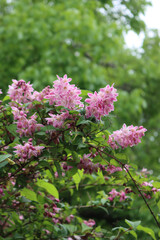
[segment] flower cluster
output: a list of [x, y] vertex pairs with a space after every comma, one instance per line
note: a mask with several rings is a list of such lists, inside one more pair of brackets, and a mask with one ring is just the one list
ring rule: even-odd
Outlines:
[[34, 156], [36, 157], [40, 155], [42, 150], [43, 148], [44, 150], [44, 146], [33, 146], [31, 137], [24, 145], [21, 145], [19, 144], [14, 147], [16, 150], [14, 151], [18, 157], [20, 157], [19, 161], [24, 162], [28, 161], [26, 160], [29, 159]]
[[115, 189], [112, 189], [112, 191], [108, 193], [111, 195], [107, 198], [111, 201], [113, 201], [115, 197], [119, 196], [120, 198], [120, 202], [125, 200], [127, 197], [124, 191], [117, 192]]
[[56, 214], [60, 212], [61, 208], [59, 208], [57, 207], [57, 203], [53, 202], [55, 203], [51, 203], [53, 204], [49, 206], [49, 204], [45, 203], [44, 206], [45, 211], [44, 212], [44, 217], [48, 217], [53, 219], [52, 220], [55, 224], [60, 223], [59, 219], [60, 218], [56, 217]]
[[82, 159], [81, 157], [80, 159], [80, 163], [78, 165], [78, 169], [84, 169], [84, 173], [92, 174], [94, 172], [98, 172], [98, 169], [104, 170], [106, 168], [102, 165], [98, 163], [96, 164], [95, 164], [90, 160], [91, 154], [84, 154]]
[[60, 128], [64, 127], [64, 123], [65, 121], [69, 116], [69, 112], [68, 111], [64, 112], [60, 113], [62, 114], [55, 114], [57, 115], [49, 113], [50, 118], [46, 118], [47, 122], [47, 124], [54, 126], [56, 128]]
[[84, 220], [83, 223], [87, 225], [88, 227], [92, 227], [96, 224], [94, 220], [92, 219], [87, 220], [89, 221]]
[[42, 92], [35, 91], [33, 92], [32, 99], [40, 102], [44, 99], [46, 95], [49, 95], [50, 91], [50, 86], [48, 86], [41, 91]]
[[26, 103], [31, 100], [31, 95], [33, 91], [32, 84], [31, 86], [30, 82], [27, 83], [23, 80], [18, 80], [20, 81], [15, 80], [11, 80], [13, 81], [13, 84], [8, 86], [10, 87], [9, 88], [8, 93], [11, 99], [11, 100], [15, 101], [19, 103]]
[[132, 125], [127, 127], [125, 123], [122, 128], [119, 130], [112, 132], [114, 133], [110, 135], [109, 138], [108, 142], [112, 149], [117, 149], [121, 146], [123, 148], [125, 148], [129, 146], [131, 147], [135, 145], [136, 145], [142, 141], [140, 140], [144, 135], [144, 133], [148, 130], [141, 126], [140, 127], [136, 126], [135, 127]]
[[96, 119], [100, 120], [102, 116], [108, 115], [109, 113], [110, 112], [114, 110], [114, 107], [113, 102], [117, 101], [117, 98], [118, 94], [116, 89], [112, 86], [107, 85], [105, 88], [101, 88], [99, 92], [97, 93], [95, 90], [94, 94], [90, 93], [88, 93], [88, 96], [91, 98], [88, 98], [84, 101], [87, 102], [89, 104], [86, 108], [86, 116], [87, 118], [93, 116], [95, 116]]
[[122, 171], [122, 168], [120, 167], [116, 167], [113, 165], [109, 165], [106, 170], [108, 172], [110, 173], [108, 174], [112, 174], [118, 171]]
[[25, 136], [33, 135], [34, 132], [38, 130], [40, 130], [41, 126], [42, 128], [43, 126], [42, 124], [38, 124], [36, 120], [37, 116], [38, 115], [34, 114], [29, 118], [31, 119], [27, 119], [27, 115], [24, 111], [17, 109], [19, 108], [13, 107], [12, 108], [12, 112], [14, 116], [14, 120], [17, 120], [17, 131], [20, 135], [22, 138], [23, 134]]
[[64, 75], [63, 78], [57, 76], [58, 79], [55, 81], [54, 80], [53, 89], [52, 88], [47, 96], [46, 94], [46, 98], [49, 99], [50, 106], [51, 105], [55, 104], [55, 106], [62, 106], [70, 109], [74, 109], [78, 106], [83, 108], [83, 104], [80, 100], [83, 98], [79, 96], [81, 94], [81, 90], [74, 86], [76, 85], [72, 85], [69, 83], [72, 79], [71, 78], [67, 78], [67, 75]]

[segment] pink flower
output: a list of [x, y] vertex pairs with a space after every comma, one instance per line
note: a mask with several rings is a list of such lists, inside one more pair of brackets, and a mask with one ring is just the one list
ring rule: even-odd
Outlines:
[[24, 219], [24, 216], [23, 215], [19, 215], [19, 219], [22, 220]]
[[45, 96], [50, 94], [50, 86], [48, 86], [45, 88], [40, 92], [34, 91], [32, 96], [32, 100], [35, 100], [41, 102], [45, 97]]
[[1, 89], [0, 90], [0, 94], [2, 94], [3, 93]]
[[111, 201], [113, 201], [115, 197], [120, 196], [120, 202], [125, 200], [127, 197], [125, 192], [124, 191], [118, 192], [114, 189], [112, 189], [112, 191], [108, 193], [111, 195], [107, 198]]
[[120, 167], [116, 167], [113, 165], [109, 165], [106, 170], [108, 172], [111, 174], [113, 174], [113, 173], [118, 171], [122, 171], [122, 168]]
[[71, 109], [76, 109], [77, 105], [79, 107], [83, 107], [83, 105], [80, 100], [83, 98], [79, 96], [81, 94], [81, 90], [74, 86], [76, 85], [72, 85], [69, 83], [72, 79], [71, 78], [67, 78], [67, 75], [64, 75], [63, 78], [62, 78], [57, 75], [58, 80], [54, 81], [53, 87], [50, 91], [45, 97], [45, 98], [49, 99], [49, 103], [50, 105], [54, 104], [57, 106], [62, 106]]
[[25, 112], [21, 110], [21, 111], [17, 108], [16, 107], [12, 107], [12, 112], [14, 116], [14, 119], [17, 120], [17, 131], [20, 135], [22, 138], [23, 134], [25, 136], [33, 135], [34, 132], [40, 130], [41, 127], [43, 127], [43, 125], [38, 123], [37, 122], [36, 120], [37, 116], [38, 115], [34, 114], [28, 119], [27, 118], [27, 114]]
[[87, 220], [89, 221], [84, 220], [83, 223], [87, 225], [88, 227], [92, 227], [96, 224], [94, 220], [92, 219]]
[[57, 114], [57, 115], [49, 113], [50, 118], [44, 118], [47, 120], [47, 124], [52, 125], [56, 128], [62, 128], [64, 127], [64, 123], [67, 118], [69, 118], [69, 116], [70, 116], [68, 111], [64, 112], [60, 114]]
[[80, 169], [84, 169], [84, 173], [92, 174], [94, 172], [98, 172], [98, 169], [102, 167], [102, 165], [98, 163], [96, 164], [93, 163], [90, 158], [91, 154], [85, 154], [84, 153], [83, 158], [80, 159], [80, 163], [78, 164], [78, 168]]
[[120, 198], [120, 202], [125, 200], [127, 198], [125, 192], [123, 191], [122, 190], [119, 194]]
[[151, 199], [151, 195], [144, 193], [144, 195], [147, 199]]
[[13, 101], [15, 101], [19, 103], [27, 103], [32, 98], [31, 95], [31, 94], [33, 91], [32, 84], [31, 86], [30, 82], [27, 83], [23, 80], [18, 80], [20, 81], [14, 80], [12, 80], [13, 84], [8, 86], [10, 87], [9, 88], [8, 93], [10, 97]]
[[142, 141], [140, 140], [144, 134], [144, 133], [148, 130], [142, 127], [144, 126], [137, 127], [139, 126], [135, 126], [135, 127], [132, 125], [127, 127], [125, 123], [122, 128], [119, 130], [112, 132], [114, 133], [110, 135], [109, 138], [108, 142], [112, 149], [117, 149], [121, 146], [123, 148], [125, 148], [129, 146], [131, 147], [135, 145], [136, 145]]
[[153, 187], [153, 185], [151, 183], [147, 182], [143, 182], [142, 185], [144, 186], [148, 186]]
[[15, 151], [14, 151], [18, 157], [20, 157], [19, 161], [20, 160], [22, 162], [26, 162], [27, 160], [28, 159], [29, 159], [34, 156], [36, 157], [39, 156], [44, 148], [44, 146], [33, 146], [32, 143], [32, 139], [29, 139], [28, 142], [23, 145], [21, 145], [19, 144], [14, 147], [17, 150]]
[[112, 189], [111, 192], [108, 193], [114, 198], [120, 194], [114, 189]]
[[158, 189], [153, 187], [152, 190], [152, 191], [154, 194], [160, 190]]
[[118, 92], [117, 94], [116, 92], [117, 90], [112, 86], [107, 85], [105, 88], [101, 88], [99, 92], [97, 93], [95, 90], [94, 94], [90, 93], [88, 93], [88, 96], [91, 98], [88, 98], [84, 101], [87, 102], [89, 104], [86, 108], [86, 117], [88, 118], [92, 116], [95, 116], [96, 119], [100, 120], [102, 116], [108, 115], [109, 113], [110, 112], [114, 110], [114, 107], [113, 102], [117, 101]]

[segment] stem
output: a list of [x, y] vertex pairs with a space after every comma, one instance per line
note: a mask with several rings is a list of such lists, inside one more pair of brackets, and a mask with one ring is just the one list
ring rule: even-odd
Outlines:
[[135, 180], [132, 176], [130, 172], [128, 172], [130, 171], [125, 168], [126, 169], [128, 174], [133, 182], [138, 191], [143, 199], [150, 212], [155, 220], [158, 227], [160, 228], [160, 224], [157, 219], [154, 213], [149, 205], [141, 191], [138, 186]]

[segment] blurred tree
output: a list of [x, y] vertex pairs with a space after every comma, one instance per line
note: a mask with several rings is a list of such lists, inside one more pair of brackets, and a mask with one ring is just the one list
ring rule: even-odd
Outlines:
[[132, 29], [138, 33], [144, 28], [144, 23], [140, 19], [140, 14], [144, 12], [145, 7], [149, 4], [148, 0], [119, 1], [105, 0], [98, 1], [96, 0], [81, 1], [77, 0], [37, 0], [27, 0], [21, 1], [15, 0], [9, 1], [5, 0], [1, 0], [0, 21], [0, 70], [1, 74], [0, 79], [0, 86], [4, 91], [6, 85], [14, 78], [18, 79], [23, 78], [34, 82], [34, 86], [40, 89], [54, 80], [56, 74], [62, 75], [66, 73], [73, 78], [76, 83], [78, 82], [80, 87], [94, 90], [105, 85], [106, 82], [113, 82], [112, 75], [115, 75], [114, 81], [118, 82], [115, 67], [121, 67], [121, 56], [124, 50], [123, 30]]

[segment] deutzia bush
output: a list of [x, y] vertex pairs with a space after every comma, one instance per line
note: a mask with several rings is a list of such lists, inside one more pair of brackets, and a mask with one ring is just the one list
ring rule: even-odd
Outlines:
[[[117, 99], [118, 94], [114, 86], [107, 86], [93, 93], [78, 89], [75, 85], [70, 84], [71, 79], [66, 76], [60, 77], [53, 83], [53, 88], [48, 86], [40, 92], [35, 91], [29, 82], [13, 80], [13, 84], [9, 86], [8, 94], [0, 103], [0, 116], [1, 120], [0, 127], [0, 200], [1, 211], [0, 218], [0, 229], [1, 239], [28, 239], [64, 239], [68, 240], [93, 239], [108, 239], [112, 240], [125, 239], [136, 239], [143, 232], [152, 239], [156, 239], [159, 226], [159, 216], [153, 212], [150, 204], [151, 200], [153, 208], [159, 201], [159, 192], [160, 184], [156, 178], [152, 179], [147, 169], [137, 170], [137, 166], [125, 156], [125, 148], [134, 146], [140, 143], [147, 130], [142, 126], [128, 126], [124, 124], [122, 128], [111, 133], [109, 132], [110, 120], [110, 112], [114, 111], [114, 103]], [[132, 207], [136, 201], [142, 197], [144, 207], [148, 209], [155, 223], [157, 229], [156, 233], [147, 226], [143, 226], [137, 215], [134, 219], [124, 219], [120, 227], [118, 221], [111, 224], [109, 219], [112, 210], [122, 209], [126, 216], [130, 216], [128, 212], [133, 212]], [[108, 215], [107, 219], [104, 214]]]

